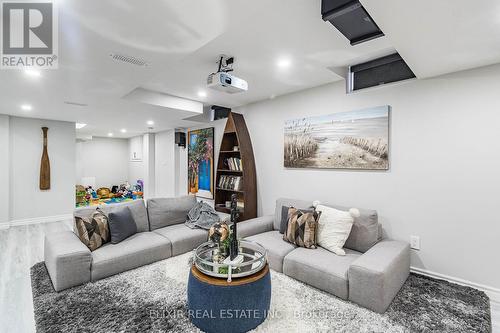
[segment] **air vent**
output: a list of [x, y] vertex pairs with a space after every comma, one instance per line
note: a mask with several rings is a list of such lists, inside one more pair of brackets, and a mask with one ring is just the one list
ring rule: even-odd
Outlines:
[[400, 81], [415, 78], [416, 76], [398, 53], [393, 54], [364, 63], [352, 66], [349, 69], [349, 74], [347, 82], [348, 86], [346, 91], [350, 92], [367, 88]]
[[64, 104], [71, 105], [75, 106], [84, 107], [88, 106], [88, 104], [75, 102], [68, 101], [64, 101]]
[[379, 28], [375, 22], [364, 8], [358, 0], [322, 0], [322, 17], [324, 21], [328, 21], [334, 26], [350, 41], [351, 45], [354, 45], [365, 42], [385, 35]]
[[148, 66], [148, 62], [142, 59], [131, 56], [120, 54], [116, 54], [116, 53], [110, 55], [113, 60], [127, 63], [138, 66]]

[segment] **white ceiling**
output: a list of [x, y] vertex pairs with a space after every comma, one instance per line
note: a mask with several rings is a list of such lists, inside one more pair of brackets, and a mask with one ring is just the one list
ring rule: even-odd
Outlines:
[[[486, 0], [476, 9], [473, 1], [443, 0], [437, 1], [361, 0], [387, 36], [353, 47], [331, 24], [321, 21], [320, 0], [173, 0], [151, 1], [117, 0], [60, 0], [59, 5], [59, 69], [42, 71], [41, 77], [27, 77], [22, 71], [0, 70], [0, 113], [22, 116], [72, 121], [89, 124], [79, 133], [101, 136], [111, 132], [117, 137], [130, 137], [147, 131], [146, 120], [155, 121], [154, 131], [191, 126], [196, 122], [182, 120], [197, 114], [122, 98], [139, 87], [204, 103], [233, 107], [344, 79], [327, 68], [334, 68], [337, 73], [349, 65], [399, 51], [419, 78], [500, 62], [500, 44], [492, 41], [498, 38], [500, 30], [499, 4], [492, 0]], [[235, 55], [234, 74], [248, 80], [249, 92], [231, 95], [205, 89], [207, 75], [216, 70], [216, 61], [219, 54]], [[149, 66], [140, 67], [111, 60], [111, 53], [119, 53], [145, 59]], [[277, 62], [283, 58], [291, 60], [290, 68], [278, 68]], [[20, 104], [32, 104], [33, 111], [21, 111]], [[66, 105], [64, 101], [88, 104], [84, 106]], [[197, 97], [200, 90], [206, 91], [207, 97]], [[120, 133], [120, 128], [126, 128], [128, 133]]]

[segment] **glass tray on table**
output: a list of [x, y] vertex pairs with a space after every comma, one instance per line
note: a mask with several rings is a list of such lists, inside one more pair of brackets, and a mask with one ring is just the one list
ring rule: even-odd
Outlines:
[[194, 264], [199, 271], [207, 275], [219, 278], [225, 278], [230, 282], [232, 278], [238, 278], [248, 276], [256, 273], [265, 267], [267, 261], [266, 257], [267, 253], [266, 249], [259, 244], [255, 242], [244, 240], [239, 240], [239, 256], [242, 256], [231, 262], [229, 260], [223, 261], [228, 257], [222, 251], [217, 243], [211, 242], [204, 243], [195, 250], [194, 257]]

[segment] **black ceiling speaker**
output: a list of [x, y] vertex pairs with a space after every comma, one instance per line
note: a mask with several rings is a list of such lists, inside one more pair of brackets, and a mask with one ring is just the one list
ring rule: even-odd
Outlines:
[[216, 120], [227, 118], [228, 118], [230, 111], [231, 113], [231, 108], [224, 107], [216, 105], [212, 105], [211, 108], [213, 112], [213, 119]]
[[176, 144], [180, 147], [186, 148], [186, 133], [182, 132], [175, 132], [175, 144]]
[[410, 68], [398, 53], [393, 54], [373, 60], [358, 65], [350, 66], [349, 70], [349, 74], [347, 82], [348, 86], [346, 91], [350, 92], [379, 85], [415, 78], [416, 77]]
[[322, 0], [322, 17], [324, 21], [328, 21], [333, 25], [350, 41], [351, 45], [355, 45], [373, 39], [384, 36], [384, 34], [358, 0]]

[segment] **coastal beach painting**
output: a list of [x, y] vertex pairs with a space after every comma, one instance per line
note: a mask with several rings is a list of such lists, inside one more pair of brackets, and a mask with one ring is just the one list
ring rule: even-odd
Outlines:
[[290, 120], [285, 122], [284, 153], [284, 166], [290, 168], [315, 168], [340, 169], [389, 170], [389, 130], [390, 106], [381, 106], [355, 111], [336, 113], [324, 116], [320, 116]]
[[213, 186], [214, 170], [214, 127], [201, 129], [193, 130], [188, 131], [188, 192], [198, 197], [210, 199], [214, 199], [214, 190]]

